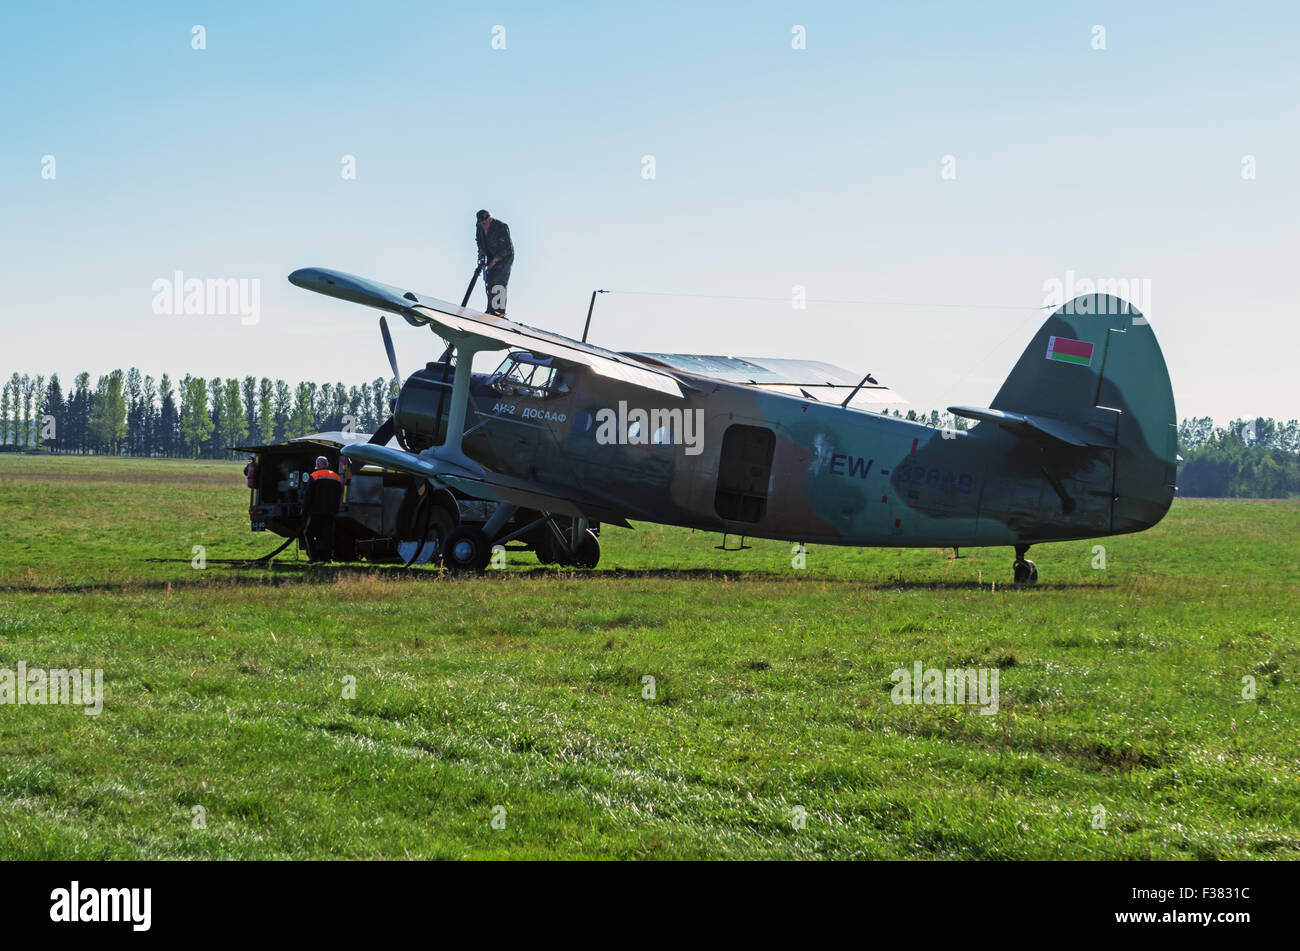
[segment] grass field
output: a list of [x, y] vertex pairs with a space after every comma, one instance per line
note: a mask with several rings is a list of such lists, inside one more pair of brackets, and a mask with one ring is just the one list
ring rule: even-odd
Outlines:
[[[240, 464], [0, 455], [0, 668], [103, 668], [106, 701], [99, 717], [69, 706], [0, 706], [0, 858], [582, 857], [739, 858], [1300, 858], [1300, 708], [1295, 683], [1300, 654], [1300, 502], [1178, 501], [1165, 521], [1146, 534], [1034, 548], [1042, 582], [1023, 591], [1009, 585], [1011, 551], [809, 549], [806, 570], [792, 570], [790, 545], [764, 541], [734, 555], [712, 550], [719, 537], [651, 526], [605, 530], [600, 570], [563, 573], [521, 555], [504, 571], [462, 581], [430, 570], [333, 566], [309, 570], [291, 557], [272, 569], [245, 569], [218, 562], [268, 552], [279, 539], [249, 533]], [[891, 703], [893, 669], [988, 667], [999, 674], [999, 709]], [[191, 567], [194, 545], [206, 547], [207, 568]], [[1093, 544], [1105, 545], [1106, 568], [1094, 568]], [[1245, 676], [1255, 678], [1255, 699], [1242, 699]]]

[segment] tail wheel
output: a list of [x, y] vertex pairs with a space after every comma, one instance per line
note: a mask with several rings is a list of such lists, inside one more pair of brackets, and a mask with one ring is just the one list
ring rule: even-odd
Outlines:
[[491, 548], [488, 538], [480, 528], [473, 526], [459, 526], [446, 535], [443, 547], [443, 563], [452, 572], [481, 572], [488, 566], [491, 556]]
[[1037, 583], [1038, 577], [1038, 573], [1037, 568], [1034, 562], [1025, 560], [1016, 560], [1013, 566], [1014, 583], [1020, 584], [1031, 585]]
[[580, 568], [596, 568], [600, 558], [600, 548], [598, 539], [594, 532], [589, 529], [583, 532], [573, 556], [573, 566]]

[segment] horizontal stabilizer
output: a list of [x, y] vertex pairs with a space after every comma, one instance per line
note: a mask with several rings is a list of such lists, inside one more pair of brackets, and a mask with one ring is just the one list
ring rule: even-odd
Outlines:
[[994, 423], [1020, 435], [1035, 437], [1046, 437], [1078, 447], [1115, 448], [1116, 442], [1082, 425], [1051, 417], [1016, 413], [994, 409], [951, 406], [947, 410], [957, 416], [978, 421]]

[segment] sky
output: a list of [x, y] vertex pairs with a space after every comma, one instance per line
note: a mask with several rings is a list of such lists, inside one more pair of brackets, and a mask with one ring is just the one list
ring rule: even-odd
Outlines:
[[[331, 3], [7, 3], [0, 14], [0, 330], [0, 373], [100, 374], [134, 365], [150, 375], [259, 376], [357, 383], [389, 374], [374, 311], [293, 288], [285, 277], [299, 266], [331, 267], [458, 302], [475, 264], [474, 212], [482, 206], [510, 225], [517, 255], [509, 289], [510, 318], [579, 337], [592, 289], [611, 289], [597, 301], [590, 340], [611, 349], [819, 359], [875, 375], [921, 410], [988, 403], [1041, 322], [1053, 283], [1127, 280], [1165, 351], [1180, 416], [1300, 418], [1296, 365], [1300, 188], [1300, 6], [1292, 4], [1094, 3]], [[186, 279], [242, 281], [258, 290], [256, 313], [160, 314], [158, 284], [180, 272]], [[398, 322], [394, 341], [404, 374], [441, 354], [438, 339]]]

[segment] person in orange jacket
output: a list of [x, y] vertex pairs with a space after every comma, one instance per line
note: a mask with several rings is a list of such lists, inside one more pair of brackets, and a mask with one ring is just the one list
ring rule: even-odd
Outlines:
[[335, 518], [343, 496], [344, 484], [339, 474], [330, 469], [328, 458], [319, 455], [315, 462], [315, 469], [308, 479], [303, 498], [303, 512], [308, 516], [304, 529], [304, 537], [309, 562], [322, 562], [332, 560], [335, 534]]

